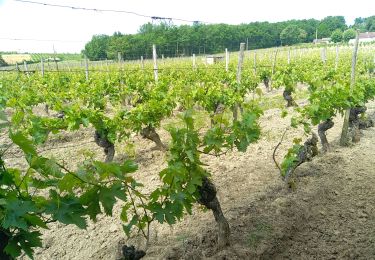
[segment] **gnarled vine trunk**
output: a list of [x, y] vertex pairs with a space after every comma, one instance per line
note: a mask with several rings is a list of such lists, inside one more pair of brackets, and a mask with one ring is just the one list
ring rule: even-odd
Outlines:
[[367, 118], [363, 120], [361, 118], [359, 121], [359, 129], [364, 129], [372, 127], [374, 127], [374, 123], [372, 119], [369, 119]]
[[330, 150], [329, 144], [327, 139], [326, 134], [325, 132], [334, 126], [334, 122], [330, 119], [327, 119], [327, 120], [323, 122], [318, 125], [318, 134], [320, 138], [322, 146], [323, 146], [323, 151], [326, 152]]
[[49, 112], [49, 105], [47, 104], [45, 104], [44, 108], [47, 115], [51, 114]]
[[123, 258], [120, 259], [123, 260], [138, 260], [144, 257], [146, 254], [143, 250], [139, 250], [135, 249], [135, 247], [131, 245], [131, 246], [124, 245], [122, 248], [122, 252]]
[[104, 148], [104, 152], [106, 156], [105, 161], [106, 162], [112, 162], [114, 158], [115, 150], [114, 144], [108, 140], [108, 137], [99, 133], [98, 131], [95, 131], [94, 138], [97, 145], [103, 148]]
[[264, 77], [263, 82], [268, 93], [270, 91], [269, 80], [268, 76], [267, 78], [265, 78]]
[[214, 118], [217, 115], [221, 114], [225, 111], [225, 107], [222, 103], [218, 102], [219, 103], [215, 104], [215, 109], [214, 113], [211, 117], [211, 126], [213, 126], [216, 122]]
[[283, 97], [285, 101], [286, 99], [287, 103], [287, 107], [296, 106], [297, 106], [296, 102], [293, 99], [291, 94], [293, 93], [289, 90], [286, 90], [286, 88], [283, 92]]
[[351, 127], [355, 124], [359, 124], [360, 118], [359, 120], [359, 115], [365, 112], [368, 109], [365, 107], [355, 107], [350, 109], [349, 120], [349, 127]]
[[361, 119], [358, 115], [365, 113], [367, 109], [364, 105], [363, 107], [355, 107], [350, 109], [349, 120], [349, 126], [351, 130], [352, 138], [352, 142], [359, 142], [361, 137], [360, 133], [360, 129], [364, 129], [370, 127], [374, 125], [373, 121], [370, 119]]
[[202, 181], [202, 185], [199, 189], [200, 198], [199, 198], [198, 202], [206, 207], [212, 211], [215, 219], [218, 225], [218, 249], [222, 249], [230, 244], [230, 229], [229, 224], [223, 213], [219, 202], [216, 195], [217, 191], [215, 185], [205, 176]]
[[142, 137], [147, 139], [153, 141], [156, 145], [155, 149], [163, 151], [167, 150], [167, 148], [162, 142], [159, 135], [158, 134], [155, 129], [155, 128], [149, 125], [141, 130], [141, 132], [140, 132]]
[[349, 120], [349, 126], [351, 130], [352, 139], [353, 140], [351, 141], [355, 143], [360, 141], [360, 136], [359, 119], [359, 115], [365, 112], [366, 111], [366, 107], [355, 107], [350, 109]]
[[306, 140], [303, 146], [299, 149], [297, 157], [298, 161], [292, 167], [287, 170], [284, 179], [289, 185], [289, 178], [298, 166], [305, 162], [311, 161], [314, 156], [318, 155], [318, 149], [317, 145], [318, 141], [318, 138], [314, 132], [312, 132], [312, 137]]

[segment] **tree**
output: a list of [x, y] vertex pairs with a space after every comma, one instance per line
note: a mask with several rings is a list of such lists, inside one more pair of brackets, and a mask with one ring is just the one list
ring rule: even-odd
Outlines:
[[289, 45], [303, 42], [306, 38], [307, 34], [304, 30], [295, 25], [289, 25], [291, 26], [287, 26], [280, 34], [280, 39], [283, 45]]
[[106, 35], [94, 35], [91, 40], [91, 41], [86, 44], [85, 47], [84, 54], [91, 60], [102, 60], [107, 58], [107, 53], [108, 45], [110, 37]]
[[348, 28], [347, 27], [346, 25], [345, 18], [342, 16], [327, 16], [329, 17], [325, 17], [320, 23], [317, 29], [318, 31], [318, 38], [321, 38], [328, 37], [337, 29], [339, 29], [343, 31]]
[[375, 31], [375, 16], [372, 16], [365, 19], [365, 27], [368, 32], [371, 32]]
[[342, 41], [343, 37], [343, 33], [340, 29], [337, 29], [331, 34], [331, 38], [332, 42], [337, 43]]
[[[176, 55], [192, 56], [192, 54], [211, 53], [221, 53], [226, 48], [230, 51], [237, 51], [241, 42], [248, 42], [249, 49], [267, 48], [276, 46], [288, 44], [303, 42], [311, 42], [315, 37], [316, 29], [318, 32], [318, 37], [330, 37], [335, 30], [344, 31], [348, 29], [343, 16], [329, 16], [320, 21], [315, 19], [301, 20], [292, 20], [272, 23], [268, 22], [254, 22], [246, 24], [235, 25], [219, 24], [207, 24], [195, 23], [192, 25], [185, 25], [177, 26], [166, 22], [154, 23], [146, 23], [140, 27], [137, 34], [124, 34], [117, 32], [110, 36], [106, 36], [100, 35], [93, 37], [92, 43], [87, 45], [85, 49], [90, 59], [117, 59], [117, 53], [121, 52], [125, 60], [139, 59], [141, 55], [145, 58], [152, 58], [152, 45], [157, 44], [157, 51], [159, 55], [164, 54], [165, 57], [172, 57]], [[353, 29], [359, 28], [363, 31], [370, 30], [375, 30], [375, 16], [366, 18], [357, 18]], [[289, 40], [287, 31], [294, 28], [295, 31], [291, 30], [295, 35]], [[281, 33], [285, 30], [283, 34], [284, 40], [281, 39]], [[97, 46], [102, 43], [104, 46]]]
[[356, 31], [353, 29], [349, 29], [343, 32], [343, 40], [344, 42], [348, 42], [350, 39], [354, 39], [356, 36]]
[[375, 31], [375, 16], [369, 16], [371, 17], [364, 18], [360, 17], [356, 18], [353, 26], [351, 27], [354, 29], [358, 29], [362, 32], [370, 32]]
[[297, 25], [302, 29], [306, 31], [307, 35], [306, 42], [311, 42], [315, 39], [316, 33], [316, 29], [319, 24], [319, 21], [314, 19], [310, 19], [308, 20], [304, 20], [298, 21]]
[[355, 18], [354, 25], [352, 27], [353, 29], [357, 29], [361, 31], [361, 32], [365, 32], [366, 30], [366, 18], [358, 17], [359, 18]]
[[[149, 23], [142, 25], [139, 29], [137, 34], [129, 35], [125, 35], [118, 32], [109, 37], [108, 42], [103, 41], [104, 44], [108, 44], [107, 48], [103, 47], [108, 59], [117, 59], [117, 52], [122, 52], [124, 59], [139, 59], [140, 55], [146, 58], [152, 56], [152, 44], [156, 44], [158, 53], [168, 56], [181, 55], [189, 56], [193, 54], [222, 52], [226, 47], [230, 51], [237, 51], [240, 43], [248, 40], [249, 44], [249, 49], [264, 48], [276, 46], [280, 45], [280, 34], [283, 29], [291, 25], [295, 25], [307, 33], [306, 41], [311, 41], [314, 37], [316, 27], [320, 21], [313, 19], [309, 20], [293, 20], [275, 23], [263, 22], [255, 22], [247, 24], [236, 25], [218, 24], [208, 24], [210, 25], [196, 23], [192, 26], [188, 25], [177, 26], [166, 23], [153, 24]], [[87, 46], [85, 50], [92, 59], [99, 59], [97, 53], [100, 53], [97, 43], [99, 43], [98, 36], [92, 39], [97, 42]]]

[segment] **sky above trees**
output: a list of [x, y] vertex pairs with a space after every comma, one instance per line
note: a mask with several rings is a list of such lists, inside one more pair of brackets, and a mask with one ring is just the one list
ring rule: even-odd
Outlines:
[[[0, 0], [0, 51], [52, 52], [54, 48], [58, 52], [80, 52], [94, 34], [106, 34], [111, 35], [117, 31], [125, 34], [136, 33], [141, 25], [150, 22], [150, 18], [136, 16], [131, 14], [76, 10], [24, 3], [13, 0]], [[373, 0], [357, 0], [355, 4], [346, 1], [325, 1], [321, 0], [307, 1], [285, 0], [281, 1], [277, 0], [248, 1], [244, 0], [231, 1], [226, 3], [221, 1], [203, 1], [193, 0], [187, 1], [165, 0], [152, 1], [142, 0], [133, 1], [97, 0], [34, 0], [39, 2], [93, 8], [123, 10], [135, 12], [151, 16], [168, 17], [175, 17], [190, 20], [199, 20], [210, 23], [219, 23], [238, 24], [259, 21], [265, 21], [274, 22], [295, 19], [307, 19], [314, 18], [320, 20], [327, 16], [341, 15], [345, 17], [347, 24], [353, 23], [356, 17], [367, 17], [372, 15]], [[178, 21], [172, 22], [177, 25], [186, 24]]]

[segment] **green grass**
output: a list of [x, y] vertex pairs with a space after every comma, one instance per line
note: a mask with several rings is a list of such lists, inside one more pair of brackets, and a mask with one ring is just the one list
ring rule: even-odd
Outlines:
[[51, 57], [52, 58], [56, 56], [58, 58], [62, 61], [79, 61], [83, 59], [82, 55], [80, 54], [61, 53], [57, 53], [56, 55], [52, 53], [43, 53], [39, 54], [33, 53], [35, 54], [30, 54], [33, 62], [38, 62], [42, 59], [40, 58], [47, 58]]

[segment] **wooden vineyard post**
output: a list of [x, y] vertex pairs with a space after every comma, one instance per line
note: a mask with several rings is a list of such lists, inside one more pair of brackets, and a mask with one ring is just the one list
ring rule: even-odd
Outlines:
[[327, 62], [327, 47], [325, 47], [324, 50], [324, 64], [328, 63]]
[[44, 61], [42, 57], [41, 59], [41, 74], [43, 78], [44, 76]]
[[121, 52], [118, 52], [118, 63], [121, 63], [122, 61], [122, 56]]
[[253, 64], [254, 74], [258, 73], [257, 72], [257, 54], [255, 50], [254, 52], [254, 60]]
[[193, 65], [193, 69], [196, 69], [196, 57], [194, 53], [192, 59]]
[[[45, 72], [44, 63], [44, 60], [42, 56], [41, 58], [41, 67], [40, 65], [41, 73], [41, 74], [44, 79]], [[45, 111], [49, 116], [49, 106], [46, 102], [45, 107]]]
[[54, 57], [54, 59], [56, 71], [59, 71], [58, 63], [56, 58], [56, 54]]
[[288, 50], [287, 59], [287, 63], [290, 64], [290, 60], [291, 56], [290, 58], [291, 51], [290, 47]]
[[28, 66], [26, 61], [22, 62], [24, 63], [24, 69], [27, 75], [28, 75]]
[[336, 46], [336, 51], [335, 66], [335, 72], [337, 70], [339, 61], [339, 48], [337, 44]]
[[49, 63], [49, 58], [47, 58], [47, 65], [49, 72], [51, 70], [50, 61]]
[[106, 60], [106, 69], [109, 74], [109, 64], [107, 58]]
[[227, 73], [229, 69], [229, 53], [227, 48], [225, 48], [225, 69]]
[[87, 56], [85, 54], [85, 71], [86, 81], [90, 80], [89, 79], [89, 68]]
[[326, 55], [327, 49], [325, 46], [323, 49], [322, 47], [321, 54], [321, 58], [323, 62], [324, 66], [326, 63], [327, 58]]
[[123, 53], [120, 53], [121, 56], [119, 57], [121, 58], [120, 60], [122, 75], [124, 73], [125, 61], [125, 59]]
[[[238, 85], [241, 84], [241, 78], [242, 68], [244, 57], [245, 43], [240, 43], [240, 47], [238, 63], [237, 69], [236, 80]], [[238, 117], [238, 111], [239, 105], [236, 103], [233, 108], [233, 122], [237, 121]]]
[[279, 51], [277, 47], [275, 52], [272, 64], [272, 69], [270, 83], [270, 90], [272, 90], [272, 82], [273, 76], [275, 72], [275, 68], [276, 64], [278, 51]]
[[[357, 58], [358, 50], [359, 36], [359, 32], [357, 29], [355, 44], [352, 56], [351, 78], [350, 87], [350, 96], [352, 95], [354, 87], [355, 81], [355, 73]], [[342, 146], [346, 146], [349, 144], [348, 139], [349, 115], [350, 117], [350, 108], [348, 108], [345, 112], [345, 114], [343, 126], [340, 141], [340, 145]]]
[[238, 84], [242, 83], [241, 82], [242, 64], [243, 66], [244, 55], [245, 43], [241, 43], [240, 46], [239, 58], [238, 63], [236, 78]]
[[143, 71], [144, 67], [144, 59], [142, 55], [141, 57], [141, 68]]
[[154, 78], [155, 82], [158, 82], [158, 72], [157, 57], [156, 46], [157, 45], [153, 44], [153, 64], [154, 74]]
[[68, 69], [69, 73], [71, 70], [71, 68], [70, 63], [66, 63], [66, 65]]
[[28, 71], [28, 66], [26, 62], [26, 61], [23, 62], [24, 68], [24, 69], [27, 73]]

